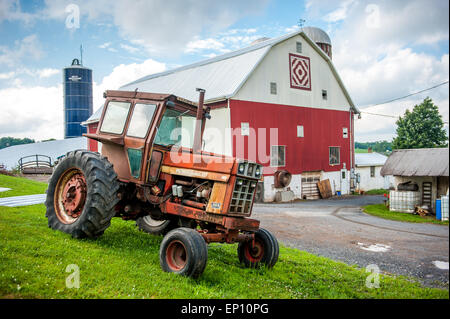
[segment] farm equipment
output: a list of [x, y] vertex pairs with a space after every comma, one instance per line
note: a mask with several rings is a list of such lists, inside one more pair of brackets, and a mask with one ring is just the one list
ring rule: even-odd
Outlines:
[[237, 251], [240, 262], [247, 267], [265, 265], [270, 268], [277, 262], [279, 251], [278, 240], [268, 231], [259, 227], [259, 220], [250, 219], [257, 185], [262, 179], [262, 166], [253, 162], [202, 151], [202, 138], [206, 120], [210, 117], [209, 108], [203, 106], [205, 90], [198, 89], [200, 95], [198, 104], [173, 95], [126, 91], [105, 91], [106, 100], [96, 133], [83, 134], [102, 143], [101, 153], [82, 150], [70, 152], [58, 162], [50, 179], [46, 202], [49, 227], [71, 234], [75, 238], [95, 238], [103, 234], [114, 216], [127, 220], [135, 220], [140, 230], [156, 235], [164, 235], [160, 248], [160, 263], [162, 270], [196, 278], [204, 271], [207, 261], [207, 244], [212, 242], [227, 243], [239, 243]]

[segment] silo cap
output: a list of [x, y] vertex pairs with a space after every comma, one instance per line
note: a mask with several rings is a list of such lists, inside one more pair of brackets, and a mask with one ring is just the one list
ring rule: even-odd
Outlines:
[[305, 27], [301, 29], [310, 39], [316, 43], [323, 43], [331, 45], [331, 40], [327, 33], [321, 29], [316, 27]]
[[72, 65], [81, 65], [79, 60], [76, 58], [74, 60], [73, 58]]

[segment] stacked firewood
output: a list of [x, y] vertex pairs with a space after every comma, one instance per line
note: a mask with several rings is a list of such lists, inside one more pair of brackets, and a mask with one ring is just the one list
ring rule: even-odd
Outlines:
[[414, 214], [419, 215], [422, 217], [428, 216], [432, 214], [431, 213], [427, 207], [415, 206], [415, 209]]

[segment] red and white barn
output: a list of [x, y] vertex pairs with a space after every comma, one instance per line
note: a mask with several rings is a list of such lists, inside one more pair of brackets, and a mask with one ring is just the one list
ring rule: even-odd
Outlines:
[[[345, 195], [350, 189], [350, 174], [355, 165], [354, 156], [354, 115], [359, 113], [331, 61], [331, 42], [325, 31], [309, 27], [278, 38], [261, 41], [246, 48], [193, 64], [142, 78], [119, 88], [123, 90], [137, 90], [145, 92], [170, 93], [194, 101], [198, 100], [197, 88], [206, 89], [205, 103], [211, 107], [211, 118], [206, 124], [204, 150], [254, 160], [264, 165], [264, 201], [273, 200], [278, 189], [274, 187], [274, 173], [278, 170], [286, 170], [292, 174], [292, 180], [289, 186], [297, 198], [314, 198], [317, 192], [316, 181], [326, 179], [330, 180], [333, 192], [340, 191]], [[93, 114], [85, 123], [89, 128], [89, 132], [95, 131], [102, 110]], [[89, 148], [97, 151], [96, 141], [90, 141]], [[272, 127], [272, 141], [270, 136]]]

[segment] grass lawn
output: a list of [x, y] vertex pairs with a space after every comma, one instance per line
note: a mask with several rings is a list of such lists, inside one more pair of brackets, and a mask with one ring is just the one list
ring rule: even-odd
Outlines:
[[364, 192], [365, 195], [378, 195], [389, 194], [389, 190], [383, 189], [375, 189], [371, 190]]
[[382, 218], [399, 221], [417, 223], [431, 223], [444, 225], [448, 225], [450, 221], [442, 221], [436, 220], [434, 216], [424, 217], [420, 217], [419, 215], [415, 215], [408, 213], [395, 212], [391, 211], [383, 204], [377, 204], [375, 205], [369, 205], [364, 207], [364, 212], [368, 214]]
[[[113, 219], [111, 227], [98, 240], [77, 240], [64, 233], [49, 229], [45, 215], [45, 205], [41, 204], [22, 207], [0, 207], [0, 298], [208, 298], [444, 298], [449, 299], [448, 290], [424, 288], [417, 282], [408, 278], [381, 275], [379, 288], [367, 288], [365, 283], [368, 275], [365, 270], [301, 251], [280, 246], [280, 259], [273, 269], [247, 269], [239, 264], [236, 251], [237, 245], [210, 244], [208, 251], [208, 263], [205, 271], [199, 279], [195, 280], [162, 271], [159, 264], [159, 248], [162, 238], [139, 232], [132, 221]], [[65, 271], [70, 264], [76, 264], [80, 271], [80, 288], [66, 288], [66, 279], [71, 273]]]
[[6, 197], [26, 195], [39, 194], [44, 194], [47, 188], [47, 184], [42, 182], [33, 181], [26, 178], [16, 177], [0, 174], [0, 187], [8, 188], [12, 189], [4, 192], [0, 192], [0, 198]]

